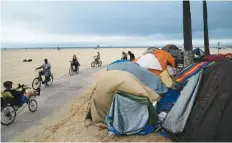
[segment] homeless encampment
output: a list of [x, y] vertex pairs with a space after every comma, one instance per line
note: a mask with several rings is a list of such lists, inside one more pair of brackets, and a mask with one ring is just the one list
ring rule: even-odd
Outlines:
[[166, 87], [163, 83], [160, 78], [149, 71], [145, 68], [138, 65], [138, 64], [131, 62], [123, 62], [115, 63], [114, 61], [114, 64], [110, 64], [107, 68], [108, 71], [113, 70], [117, 70], [126, 71], [132, 74], [136, 77], [143, 83], [148, 87], [157, 92], [158, 93], [163, 93], [167, 92], [167, 88]]
[[88, 109], [87, 119], [91, 119], [94, 123], [104, 123], [104, 120], [109, 110], [112, 103], [113, 97], [117, 91], [121, 91], [134, 96], [140, 96], [145, 97], [150, 100], [148, 101], [151, 102], [156, 101], [159, 97], [159, 95], [154, 91], [146, 86], [130, 73], [125, 71], [112, 70], [110, 71], [105, 71], [101, 72], [96, 75], [96, 80], [89, 88], [85, 94], [90, 97], [91, 97], [90, 101], [90, 105]]
[[[232, 65], [232, 61], [222, 61], [214, 64], [208, 67], [203, 71], [202, 78], [200, 84], [191, 112], [188, 117], [188, 119], [183, 129], [183, 126], [179, 126], [182, 127], [177, 129], [180, 130], [175, 133], [164, 123], [163, 127], [166, 127], [169, 132], [171, 138], [175, 141], [189, 141], [193, 142], [197, 141], [206, 142], [217, 142], [228, 141], [226, 142], [232, 141], [232, 137], [231, 133], [232, 129], [232, 113], [231, 115], [232, 107]], [[172, 110], [176, 109], [173, 106]], [[179, 133], [182, 129], [183, 131]]]

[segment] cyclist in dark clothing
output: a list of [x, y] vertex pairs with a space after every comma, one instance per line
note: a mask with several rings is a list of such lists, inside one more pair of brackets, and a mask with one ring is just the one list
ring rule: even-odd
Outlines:
[[97, 63], [100, 59], [100, 52], [97, 52], [97, 56], [96, 56], [95, 60]]
[[71, 62], [73, 62], [71, 64], [72, 68], [74, 65], [74, 72], [76, 72], [80, 65], [80, 64], [76, 56], [77, 55], [73, 55], [73, 58]]
[[135, 58], [134, 54], [130, 51], [128, 51], [128, 53], [130, 57], [130, 61], [131, 61], [135, 60]]

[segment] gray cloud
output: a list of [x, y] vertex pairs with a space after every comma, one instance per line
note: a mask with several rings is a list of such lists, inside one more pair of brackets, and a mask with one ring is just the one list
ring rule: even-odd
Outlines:
[[[153, 1], [147, 2], [93, 2], [67, 1], [27, 1], [23, 2], [11, 1], [3, 1], [1, 11], [2, 22], [1, 25], [3, 30], [12, 27], [26, 28], [29, 30], [35, 30], [46, 33], [70, 35], [113, 35], [133, 35], [146, 36], [153, 35], [158, 33], [163, 35], [169, 39], [182, 39], [183, 36], [182, 31], [182, 1], [162, 2]], [[232, 19], [230, 13], [232, 6], [232, 2], [216, 2], [210, 1], [208, 4], [208, 13], [209, 33], [211, 38], [232, 38]], [[191, 2], [192, 24], [193, 38], [203, 38], [202, 1], [198, 1], [196, 2]], [[5, 32], [1, 34], [4, 36]]]

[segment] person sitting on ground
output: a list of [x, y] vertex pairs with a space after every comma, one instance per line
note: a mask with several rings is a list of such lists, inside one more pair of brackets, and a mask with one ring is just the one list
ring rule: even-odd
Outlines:
[[13, 104], [17, 105], [21, 105], [28, 102], [28, 101], [31, 96], [35, 96], [36, 94], [36, 92], [25, 92], [25, 90], [19, 91], [15, 89], [13, 89], [13, 82], [11, 81], [5, 81], [3, 84], [3, 85], [5, 89], [1, 94], [3, 99], [7, 98], [5, 99], [13, 99], [12, 102], [13, 100]]
[[128, 51], [128, 53], [130, 57], [130, 61], [131, 61], [135, 60], [135, 58], [134, 54], [130, 51]]
[[122, 52], [122, 58], [120, 59], [124, 60], [127, 60], [127, 54], [124, 52]]
[[77, 55], [73, 55], [73, 58], [71, 62], [73, 62], [71, 64], [72, 68], [74, 65], [74, 72], [76, 72], [80, 65], [80, 64], [76, 56]]
[[95, 60], [97, 63], [100, 59], [100, 54], [101, 53], [97, 52], [97, 56], [96, 56]]
[[44, 59], [44, 64], [37, 68], [35, 69], [37, 70], [43, 68], [43, 70], [39, 71], [39, 76], [41, 80], [43, 78], [40, 76], [44, 75], [45, 77], [45, 81], [41, 83], [43, 84], [46, 84], [51, 73], [51, 64], [47, 62], [49, 61], [46, 59]]

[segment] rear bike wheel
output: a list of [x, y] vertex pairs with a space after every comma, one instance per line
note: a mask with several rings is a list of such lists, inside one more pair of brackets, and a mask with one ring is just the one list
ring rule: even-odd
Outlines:
[[77, 74], [79, 73], [79, 67], [77, 67], [76, 75]]
[[95, 63], [96, 64], [94, 60], [91, 64], [91, 67], [95, 67]]
[[38, 104], [37, 106], [37, 101], [34, 99], [30, 99], [28, 103], [28, 108], [31, 112], [35, 112], [37, 110]]
[[99, 68], [102, 64], [102, 61], [99, 61], [98, 64]]
[[35, 90], [39, 88], [40, 88], [41, 84], [41, 81], [39, 77], [38, 77], [34, 79], [32, 83], [32, 88]]
[[49, 87], [53, 82], [53, 77], [52, 73], [49, 77], [47, 84]]
[[69, 72], [70, 76], [74, 75], [73, 74], [73, 70], [72, 67], [70, 67]]
[[1, 124], [4, 125], [9, 125], [13, 123], [16, 117], [16, 111], [14, 107], [10, 105], [8, 105], [4, 107], [1, 109]]

